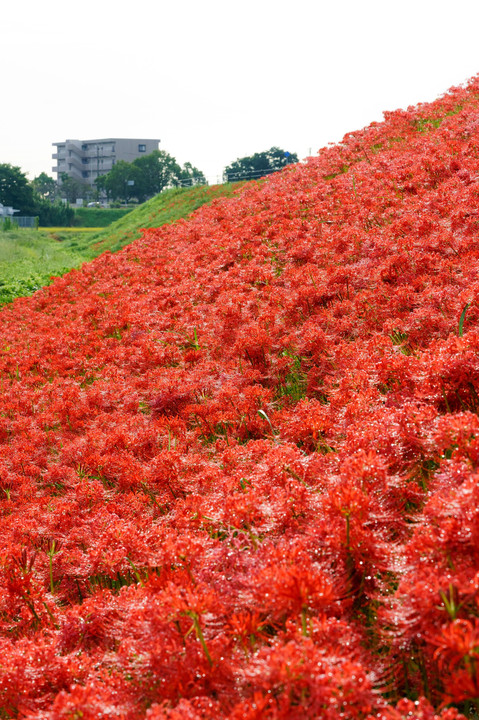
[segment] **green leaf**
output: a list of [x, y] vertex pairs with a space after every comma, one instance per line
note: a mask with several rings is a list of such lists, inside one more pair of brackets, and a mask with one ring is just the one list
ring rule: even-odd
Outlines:
[[464, 307], [461, 314], [459, 322], [458, 334], [459, 338], [463, 336], [463, 326], [466, 314], [468, 309], [472, 303], [468, 302]]

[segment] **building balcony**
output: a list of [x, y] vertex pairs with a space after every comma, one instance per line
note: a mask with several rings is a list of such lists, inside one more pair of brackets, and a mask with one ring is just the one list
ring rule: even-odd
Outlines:
[[105, 151], [105, 150], [101, 151], [91, 150], [83, 152], [83, 157], [89, 158], [93, 160], [97, 159], [98, 157], [99, 159], [106, 158], [110, 158], [115, 156], [115, 153]]
[[82, 172], [72, 168], [72, 169], [67, 171], [68, 176], [81, 182], [85, 182], [85, 180], [83, 177]]
[[66, 160], [65, 164], [68, 169], [70, 166], [81, 173], [85, 167], [82, 162], [81, 158], [77, 156], [72, 155], [72, 156], [65, 159]]

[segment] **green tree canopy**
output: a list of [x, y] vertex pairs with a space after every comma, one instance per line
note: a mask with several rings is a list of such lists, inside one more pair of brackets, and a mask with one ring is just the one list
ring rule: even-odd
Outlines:
[[175, 158], [163, 150], [156, 150], [148, 155], [135, 159], [132, 164], [140, 170], [141, 176], [137, 196], [140, 201], [159, 193], [166, 187], [179, 184], [181, 169]]
[[183, 186], [202, 185], [206, 184], [206, 179], [203, 173], [195, 167], [190, 163], [186, 162], [181, 169], [179, 179], [181, 185]]
[[57, 193], [57, 185], [55, 180], [44, 172], [42, 172], [30, 183], [35, 193], [44, 200], [52, 202], [55, 200]]
[[61, 185], [60, 190], [61, 196], [71, 203], [75, 203], [78, 198], [87, 198], [91, 192], [91, 188], [88, 184], [71, 177], [66, 173], [62, 173], [61, 178]]
[[141, 182], [141, 174], [138, 168], [132, 163], [121, 160], [119, 160], [107, 174], [98, 178], [96, 183], [99, 190], [104, 190], [109, 198], [120, 199], [126, 202], [142, 193]]
[[133, 162], [119, 161], [115, 164], [110, 172], [96, 179], [96, 184], [99, 192], [103, 192], [111, 199], [121, 199], [127, 202], [134, 197], [141, 202], [159, 193], [165, 188], [173, 186], [207, 184], [204, 174], [190, 163], [186, 162], [182, 168], [175, 158], [165, 151], [157, 150], [147, 155], [137, 158]]
[[298, 158], [296, 154], [285, 151], [277, 147], [273, 146], [269, 150], [238, 159], [225, 168], [224, 174], [226, 181], [231, 182], [242, 180], [255, 179], [279, 170], [289, 164], [298, 162]]
[[35, 214], [39, 219], [39, 225], [44, 227], [47, 226], [72, 226], [75, 214], [73, 209], [70, 205], [60, 201], [57, 201], [53, 203], [48, 200], [41, 199], [36, 203]]
[[20, 211], [19, 215], [35, 215], [35, 202], [33, 189], [29, 183], [26, 176], [19, 167], [16, 167], [9, 164], [0, 164], [0, 203], [6, 206], [10, 206]]

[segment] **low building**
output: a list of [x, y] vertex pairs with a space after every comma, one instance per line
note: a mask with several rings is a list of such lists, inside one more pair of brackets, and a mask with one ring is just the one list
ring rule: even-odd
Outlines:
[[70, 177], [93, 187], [98, 176], [107, 174], [119, 160], [130, 162], [139, 157], [159, 149], [159, 139], [146, 139], [102, 138], [104, 139], [84, 140], [71, 139], [61, 142], [52, 143], [57, 150], [52, 156], [57, 164], [52, 170], [57, 176], [57, 182], [61, 184], [61, 177], [65, 173]]
[[12, 219], [14, 214], [19, 212], [19, 210], [12, 208], [14, 207], [8, 206], [4, 206], [1, 202], [0, 204], [0, 219], [8, 218]]
[[21, 211], [10, 206], [5, 206], [0, 202], [0, 225], [4, 227], [4, 222], [7, 221], [7, 226], [10, 227], [20, 227], [38, 227], [38, 219], [33, 216], [19, 216], [14, 214]]

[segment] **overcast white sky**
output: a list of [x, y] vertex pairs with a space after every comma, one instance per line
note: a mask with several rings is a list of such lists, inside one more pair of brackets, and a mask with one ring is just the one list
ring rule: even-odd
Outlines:
[[182, 162], [190, 161], [213, 182], [221, 176], [224, 167], [237, 158], [277, 146], [304, 157], [383, 116], [381, 112], [432, 100], [454, 85], [459, 85], [479, 72], [479, 2], [475, 0], [400, 0], [243, 0], [234, 3], [227, 0], [82, 0], [74, 3], [67, 0], [12, 0], [1, 7], [0, 66], [0, 162], [18, 166], [32, 178], [43, 171], [52, 174], [52, 143], [70, 138], [89, 139], [105, 137], [161, 138], [161, 147]]

